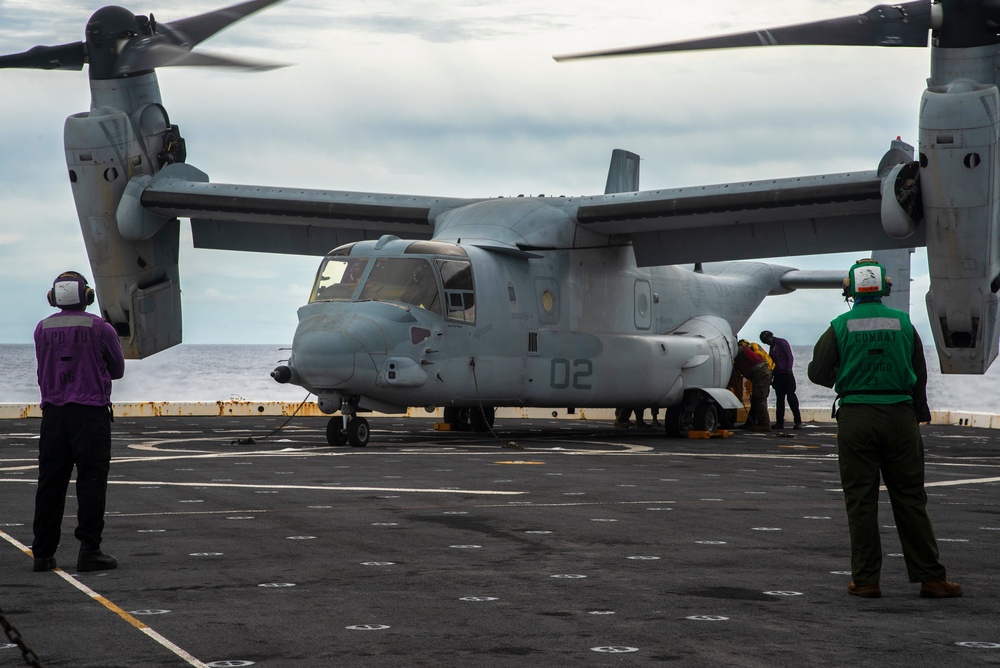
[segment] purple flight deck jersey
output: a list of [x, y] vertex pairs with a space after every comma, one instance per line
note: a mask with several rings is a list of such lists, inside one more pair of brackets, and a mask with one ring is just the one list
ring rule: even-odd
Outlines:
[[775, 365], [773, 371], [778, 373], [791, 372], [793, 368], [793, 356], [790, 345], [785, 339], [774, 336], [773, 335], [769, 353]]
[[97, 316], [80, 310], [65, 309], [37, 323], [34, 334], [38, 381], [43, 409], [48, 405], [62, 406], [69, 403], [96, 406], [109, 406], [113, 379], [122, 378], [125, 368], [124, 356], [114, 327]]

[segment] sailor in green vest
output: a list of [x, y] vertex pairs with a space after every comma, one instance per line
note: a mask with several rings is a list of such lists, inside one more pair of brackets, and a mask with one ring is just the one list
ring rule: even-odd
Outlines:
[[927, 375], [922, 343], [906, 312], [882, 305], [881, 298], [890, 294], [891, 284], [882, 265], [868, 258], [853, 265], [844, 284], [844, 297], [855, 300], [852, 310], [836, 318], [817, 342], [807, 375], [816, 384], [835, 388], [840, 405], [836, 413], [838, 425], [838, 457], [851, 541], [852, 578], [847, 593], [867, 598], [881, 597], [880, 578], [882, 555], [878, 516], [880, 474], [888, 492], [910, 582], [921, 583], [920, 596], [927, 598], [949, 598], [962, 596], [961, 586], [947, 580], [926, 506], [923, 447], [918, 422], [931, 420], [926, 398]]

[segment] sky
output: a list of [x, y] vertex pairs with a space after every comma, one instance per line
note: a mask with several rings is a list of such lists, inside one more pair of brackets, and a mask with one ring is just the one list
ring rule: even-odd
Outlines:
[[[157, 70], [164, 106], [187, 140], [188, 160], [216, 182], [462, 197], [600, 194], [613, 148], [640, 153], [642, 190], [874, 169], [896, 135], [916, 144], [918, 106], [929, 68], [928, 49], [788, 47], [621, 58], [558, 64], [552, 55], [762, 28], [860, 13], [871, 7], [870, 1], [807, 0], [666, 2], [662, 0], [447, 0], [288, 0], [233, 26], [201, 45], [200, 50], [291, 64], [265, 74], [183, 67]], [[90, 108], [87, 72], [0, 70], [4, 99], [0, 113], [0, 343], [29, 343], [35, 323], [52, 312], [44, 296], [56, 274], [68, 268], [90, 272], [69, 185], [62, 142], [63, 119]], [[179, 253], [186, 343], [291, 343], [298, 307], [305, 302], [320, 258], [193, 249], [185, 220]], [[102, 2], [0, 0], [0, 54], [82, 39], [86, 21]], [[741, 332], [748, 339], [767, 328], [797, 344], [811, 344], [845, 306], [837, 291], [801, 291], [792, 295], [768, 298]], [[157, 4], [148, 1], [128, 7], [164, 23], [216, 9], [228, 3], [191, 0]], [[911, 314], [923, 338], [930, 341], [924, 298], [928, 284], [925, 254], [914, 255]], [[803, 268], [846, 270], [864, 252], [777, 260], [779, 264]]]

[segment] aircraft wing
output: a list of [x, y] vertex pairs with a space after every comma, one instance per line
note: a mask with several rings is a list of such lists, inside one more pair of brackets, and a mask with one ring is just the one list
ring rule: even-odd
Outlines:
[[341, 244], [393, 234], [406, 239], [430, 239], [434, 231], [433, 219], [443, 211], [475, 201], [451, 198], [208, 183], [206, 176], [195, 168], [180, 163], [166, 167], [153, 178], [136, 178], [129, 184], [118, 210], [119, 229], [130, 241], [149, 237], [164, 222], [173, 218], [191, 218], [194, 247], [202, 248], [311, 255], [323, 255]]
[[630, 236], [638, 266], [759, 258], [925, 246], [923, 226], [905, 240], [887, 236], [881, 222], [882, 180], [876, 171], [847, 173], [651, 191], [580, 198], [576, 216], [582, 226], [600, 233]]

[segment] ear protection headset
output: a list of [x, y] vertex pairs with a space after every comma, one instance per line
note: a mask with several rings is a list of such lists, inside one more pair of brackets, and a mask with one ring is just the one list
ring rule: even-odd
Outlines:
[[889, 296], [891, 291], [891, 279], [886, 275], [884, 266], [872, 259], [868, 258], [859, 260], [850, 268], [848, 277], [843, 280], [843, 297], [857, 299], [873, 298], [880, 298]]
[[53, 283], [53, 288], [48, 291], [47, 296], [48, 303], [53, 307], [62, 308], [70, 308], [74, 307], [83, 308], [92, 304], [95, 299], [95, 292], [89, 287], [86, 277], [74, 271], [67, 271], [59, 275]]

